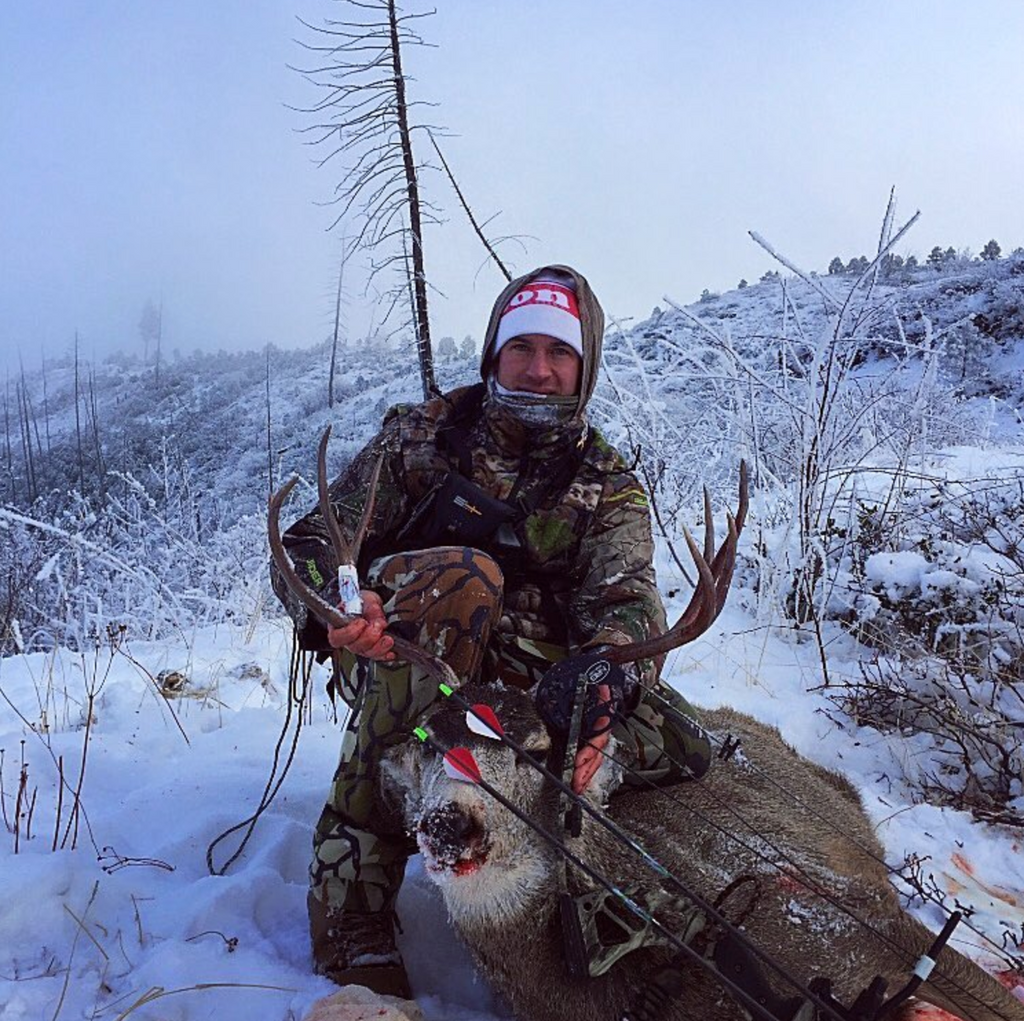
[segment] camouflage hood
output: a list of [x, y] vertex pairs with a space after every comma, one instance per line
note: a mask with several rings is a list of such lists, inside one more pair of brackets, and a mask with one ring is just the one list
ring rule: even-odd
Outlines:
[[494, 369], [493, 349], [502, 312], [514, 294], [531, 281], [543, 276], [545, 272], [552, 270], [570, 276], [574, 280], [581, 323], [583, 354], [579, 393], [573, 419], [582, 422], [586, 406], [596, 385], [600, 362], [604, 328], [604, 313], [586, 278], [569, 266], [552, 264], [540, 267], [510, 282], [498, 296], [491, 311], [483, 345], [481, 361], [481, 375], [486, 383]]

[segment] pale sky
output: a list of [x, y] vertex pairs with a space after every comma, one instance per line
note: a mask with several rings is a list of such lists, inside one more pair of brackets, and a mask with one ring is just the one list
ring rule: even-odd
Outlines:
[[[823, 271], [833, 255], [871, 254], [890, 186], [897, 186], [899, 219], [923, 213], [902, 250], [925, 255], [934, 244], [977, 250], [994, 236], [1006, 251], [1024, 243], [1024, 59], [1024, 4], [1017, 0], [861, 2], [651, 0], [647, 2], [438, 0], [436, 16], [419, 24], [436, 49], [407, 51], [411, 98], [440, 104], [428, 116], [451, 132], [445, 151], [480, 219], [501, 211], [492, 233], [530, 235], [525, 253], [514, 244], [502, 250], [519, 271], [550, 261], [571, 262], [589, 277], [609, 314], [644, 319], [665, 293], [682, 302], [756, 278], [773, 263], [746, 235], [756, 229], [800, 266]], [[19, 350], [29, 365], [67, 350], [77, 327], [86, 355], [140, 347], [137, 326], [145, 300], [164, 301], [166, 348], [215, 350], [312, 344], [330, 333], [339, 237], [325, 232], [333, 213], [315, 204], [329, 198], [340, 168], [316, 169], [296, 130], [307, 122], [285, 106], [312, 102], [315, 91], [285, 65], [306, 59], [294, 38], [310, 38], [295, 18], [344, 17], [338, 0], [54, 0], [41, 4], [10, 1], [0, 6], [0, 342], [5, 364]], [[422, 184], [449, 218], [425, 237], [434, 336], [481, 337], [490, 303], [504, 281], [485, 259], [443, 177], [429, 174]], [[353, 268], [346, 291], [349, 328], [364, 331], [374, 316]]]

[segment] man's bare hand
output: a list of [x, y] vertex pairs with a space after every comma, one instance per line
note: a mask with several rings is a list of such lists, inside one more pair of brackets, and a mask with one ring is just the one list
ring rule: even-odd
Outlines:
[[384, 633], [387, 623], [380, 595], [370, 590], [362, 590], [363, 610], [362, 616], [343, 627], [328, 627], [328, 641], [332, 648], [346, 650], [358, 656], [379, 661], [393, 661], [396, 657], [392, 649], [394, 642], [392, 637]]
[[[612, 721], [607, 717], [600, 717], [596, 725], [602, 732], [590, 739], [575, 755], [572, 788], [576, 794], [583, 794], [586, 790], [602, 762], [605, 750], [610, 738], [610, 731], [606, 729]], [[597, 692], [600, 700], [607, 701], [610, 697], [610, 691], [607, 685], [598, 685]]]

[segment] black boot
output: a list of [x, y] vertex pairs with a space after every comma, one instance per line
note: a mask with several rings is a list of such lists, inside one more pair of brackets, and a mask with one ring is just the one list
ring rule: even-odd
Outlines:
[[395, 941], [395, 914], [390, 910], [374, 913], [356, 913], [326, 906], [310, 893], [308, 899], [314, 966], [315, 971], [339, 985], [362, 985], [379, 994], [413, 999], [403, 962]]

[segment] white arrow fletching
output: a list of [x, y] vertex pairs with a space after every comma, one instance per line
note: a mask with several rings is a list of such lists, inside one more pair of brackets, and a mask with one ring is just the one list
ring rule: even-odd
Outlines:
[[503, 728], [492, 708], [483, 703], [473, 704], [466, 714], [466, 722], [470, 731], [478, 735], [495, 740], [500, 740], [504, 733]]

